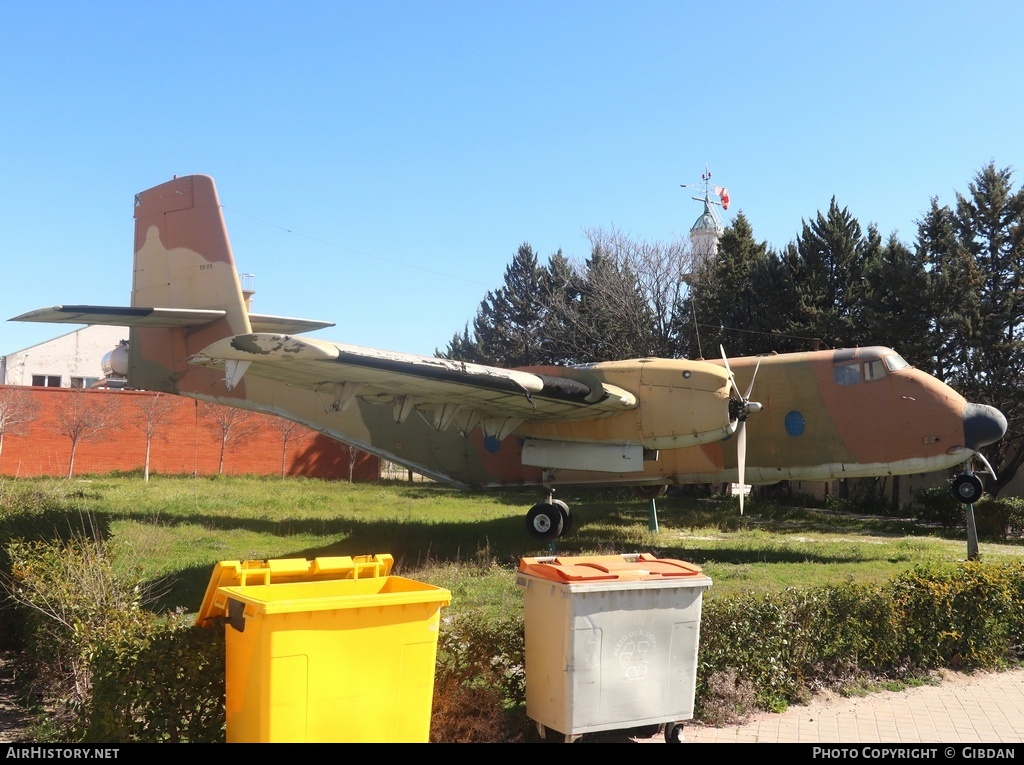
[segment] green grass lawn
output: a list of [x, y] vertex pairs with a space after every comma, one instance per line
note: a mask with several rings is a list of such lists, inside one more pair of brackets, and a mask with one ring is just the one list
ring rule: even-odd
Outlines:
[[[0, 492], [12, 499], [21, 492], [49, 497], [49, 520], [57, 534], [88, 528], [111, 540], [119, 566], [156, 585], [158, 607], [196, 612], [216, 561], [389, 553], [395, 557], [397, 573], [452, 589], [452, 608], [517, 607], [521, 596], [514, 586], [514, 571], [520, 557], [549, 554], [549, 546], [527, 536], [523, 514], [539, 497], [537, 490], [471, 494], [427, 483], [353, 484], [312, 480], [237, 477], [173, 478], [155, 476], [147, 483], [136, 477], [97, 477], [74, 480], [10, 480], [0, 483]], [[556, 543], [559, 556], [641, 552], [698, 563], [715, 583], [707, 596], [837, 583], [882, 581], [919, 564], [953, 564], [967, 556], [963, 531], [948, 533], [899, 520], [749, 502], [741, 519], [735, 500], [664, 497], [658, 500], [660, 532], [648, 531], [648, 502], [636, 499], [630, 491], [560, 491], [573, 510], [573, 532]], [[1017, 560], [1024, 550], [1020, 544], [982, 543], [981, 552], [986, 561]]]

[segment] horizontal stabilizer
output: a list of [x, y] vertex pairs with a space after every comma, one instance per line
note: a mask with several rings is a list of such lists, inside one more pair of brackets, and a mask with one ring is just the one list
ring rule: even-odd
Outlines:
[[[11, 319], [12, 321], [164, 328], [201, 326], [226, 316], [227, 311], [218, 309], [200, 309], [70, 305], [61, 305], [31, 311]], [[249, 317], [252, 327], [258, 331], [289, 334], [306, 332], [333, 326], [333, 322], [250, 313]]]
[[334, 322], [250, 313], [249, 318], [253, 333], [264, 333], [293, 334], [312, 331], [329, 327], [335, 326]]
[[179, 309], [144, 307], [95, 306], [78, 305], [60, 305], [52, 307], [34, 310], [11, 319], [11, 321], [122, 326], [162, 328], [197, 326], [207, 324], [225, 316], [227, 311], [221, 310], [193, 309]]

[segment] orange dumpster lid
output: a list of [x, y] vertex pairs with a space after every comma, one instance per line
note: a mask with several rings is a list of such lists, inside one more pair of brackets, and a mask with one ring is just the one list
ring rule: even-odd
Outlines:
[[386, 554], [372, 555], [320, 557], [310, 561], [303, 558], [237, 561], [221, 561], [215, 565], [197, 617], [197, 626], [210, 626], [213, 618], [222, 615], [215, 605], [217, 591], [222, 587], [228, 587], [344, 579], [357, 579], [389, 576], [393, 563], [393, 556]]
[[660, 559], [649, 554], [630, 554], [594, 556], [520, 558], [519, 571], [536, 577], [561, 582], [651, 580], [698, 576], [702, 574], [700, 566], [673, 559]]

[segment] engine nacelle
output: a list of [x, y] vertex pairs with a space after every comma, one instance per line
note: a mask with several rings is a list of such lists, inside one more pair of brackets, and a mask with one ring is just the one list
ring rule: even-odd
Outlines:
[[705, 362], [680, 359], [642, 359], [586, 365], [561, 371], [568, 378], [575, 372], [631, 392], [639, 402], [635, 408], [595, 420], [525, 423], [516, 432], [523, 436], [566, 443], [585, 442], [637, 444], [650, 451], [688, 447], [721, 440], [736, 431], [736, 418], [730, 416], [729, 401], [730, 382], [728, 373], [723, 367]]

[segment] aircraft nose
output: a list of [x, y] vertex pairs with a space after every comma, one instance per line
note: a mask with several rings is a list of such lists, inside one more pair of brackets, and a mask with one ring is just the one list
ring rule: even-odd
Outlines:
[[971, 403], [966, 403], [963, 415], [965, 445], [968, 449], [977, 450], [984, 446], [994, 443], [1003, 437], [1007, 429], [1007, 421], [1003, 413], [994, 407], [986, 405]]

